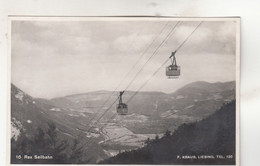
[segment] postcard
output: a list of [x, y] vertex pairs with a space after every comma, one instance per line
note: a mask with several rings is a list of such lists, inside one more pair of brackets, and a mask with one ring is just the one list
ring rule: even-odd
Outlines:
[[10, 165], [61, 164], [84, 164], [157, 165], [239, 165], [239, 109], [240, 65], [240, 17], [219, 18], [157, 17], [9, 17], [9, 50], [10, 70], [8, 139], [10, 140], [9, 153], [9, 159]]

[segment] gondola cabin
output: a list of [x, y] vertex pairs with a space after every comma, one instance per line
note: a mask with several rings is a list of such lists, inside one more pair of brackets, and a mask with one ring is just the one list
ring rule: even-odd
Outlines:
[[176, 51], [171, 53], [173, 54], [170, 56], [170, 57], [172, 64], [166, 67], [166, 76], [169, 78], [178, 78], [180, 75], [180, 66], [177, 65], [177, 62], [175, 56]]
[[120, 91], [119, 100], [119, 104], [117, 104], [117, 113], [120, 115], [127, 115], [128, 113], [128, 108], [127, 104], [123, 103], [122, 100], [122, 96], [124, 92], [123, 90], [121, 93]]
[[117, 113], [120, 115], [124, 115], [128, 114], [128, 108], [127, 104], [123, 103], [119, 104], [117, 104]]
[[179, 77], [180, 75], [180, 66], [175, 65], [171, 65], [167, 67], [166, 68], [166, 75], [169, 77]]

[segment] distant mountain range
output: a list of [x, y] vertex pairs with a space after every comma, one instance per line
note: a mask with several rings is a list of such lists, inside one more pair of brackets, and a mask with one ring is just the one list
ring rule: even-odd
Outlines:
[[[68, 139], [70, 143], [76, 138], [83, 135], [80, 139], [81, 144], [84, 145], [84, 150], [87, 155], [92, 154], [90, 163], [95, 163], [124, 151], [143, 147], [144, 143], [147, 138], [153, 138], [157, 135], [162, 137], [166, 130], [174, 132], [181, 124], [199, 121], [215, 113], [222, 105], [235, 99], [235, 82], [215, 83], [199, 82], [195, 82], [185, 86], [173, 93], [167, 94], [160, 92], [139, 92], [128, 104], [129, 110], [129, 114], [125, 116], [116, 115], [115, 104], [107, 112], [104, 117], [89, 130], [87, 130], [90, 126], [91, 120], [95, 120], [117, 99], [119, 91], [113, 94], [109, 91], [99, 91], [73, 95], [51, 99], [50, 100], [33, 98], [12, 84], [11, 89], [11, 107], [12, 137], [17, 140], [22, 129], [25, 131], [27, 137], [33, 137], [39, 127], [47, 130], [48, 124], [54, 123], [57, 128], [59, 138]], [[135, 92], [127, 91], [123, 97], [123, 101], [127, 101]], [[109, 97], [110, 99], [101, 109], [101, 107]], [[91, 140], [92, 144], [85, 144], [83, 143]]]

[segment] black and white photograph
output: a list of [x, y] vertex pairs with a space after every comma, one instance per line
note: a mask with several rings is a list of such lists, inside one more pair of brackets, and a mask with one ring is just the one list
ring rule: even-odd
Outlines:
[[239, 100], [240, 68], [240, 18], [236, 17], [217, 18], [145, 17], [11, 17], [9, 23], [10, 39], [10, 137], [10, 164], [82, 164], [161, 165], [237, 165], [239, 154]]

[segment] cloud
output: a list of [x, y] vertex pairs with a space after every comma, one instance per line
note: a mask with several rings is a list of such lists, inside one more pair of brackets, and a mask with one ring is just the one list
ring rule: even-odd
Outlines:
[[[12, 23], [12, 82], [25, 91], [35, 97], [53, 97], [89, 91], [104, 89], [112, 91], [132, 68], [131, 72], [120, 88], [124, 88], [134, 76], [138, 72], [161, 43], [176, 23], [176, 21], [170, 23], [159, 36], [159, 33], [166, 24], [165, 21], [97, 21], [72, 22], [66, 21], [62, 22], [52, 21], [17, 21]], [[198, 80], [211, 81], [224, 81], [234, 79], [235, 65], [235, 23], [231, 22], [204, 22], [176, 54], [177, 61], [182, 68], [183, 75], [180, 79], [175, 81], [173, 86], [169, 86], [165, 73], [166, 63], [143, 90], [155, 90], [167, 92], [171, 92], [180, 86], [187, 83]], [[187, 21], [180, 24], [170, 38], [160, 48], [145, 67], [131, 87], [131, 90], [135, 90], [158, 69], [161, 65], [170, 55], [185, 39], [194, 29], [198, 24], [198, 22]], [[158, 37], [149, 50], [144, 54], [143, 58], [137, 61], [151, 43], [155, 37]], [[134, 69], [132, 67], [137, 63]]]
[[[209, 52], [213, 54], [219, 53], [220, 54], [235, 54], [235, 49], [236, 51], [235, 44], [235, 36], [236, 34], [235, 23], [231, 22], [203, 22], [200, 26], [194, 33], [187, 41], [183, 47], [183, 48], [180, 49], [185, 49], [185, 52], [192, 53], [197, 53], [201, 52], [202, 53]], [[173, 34], [172, 38], [178, 45], [181, 43], [188, 37], [198, 24], [198, 22], [187, 22], [189, 23], [184, 23], [179, 26], [178, 30]]]
[[113, 43], [113, 47], [117, 50], [123, 52], [130, 52], [128, 51], [134, 52], [139, 51], [147, 46], [152, 40], [154, 36], [155, 35], [140, 35], [135, 33], [125, 36], [121, 36], [115, 39]]

